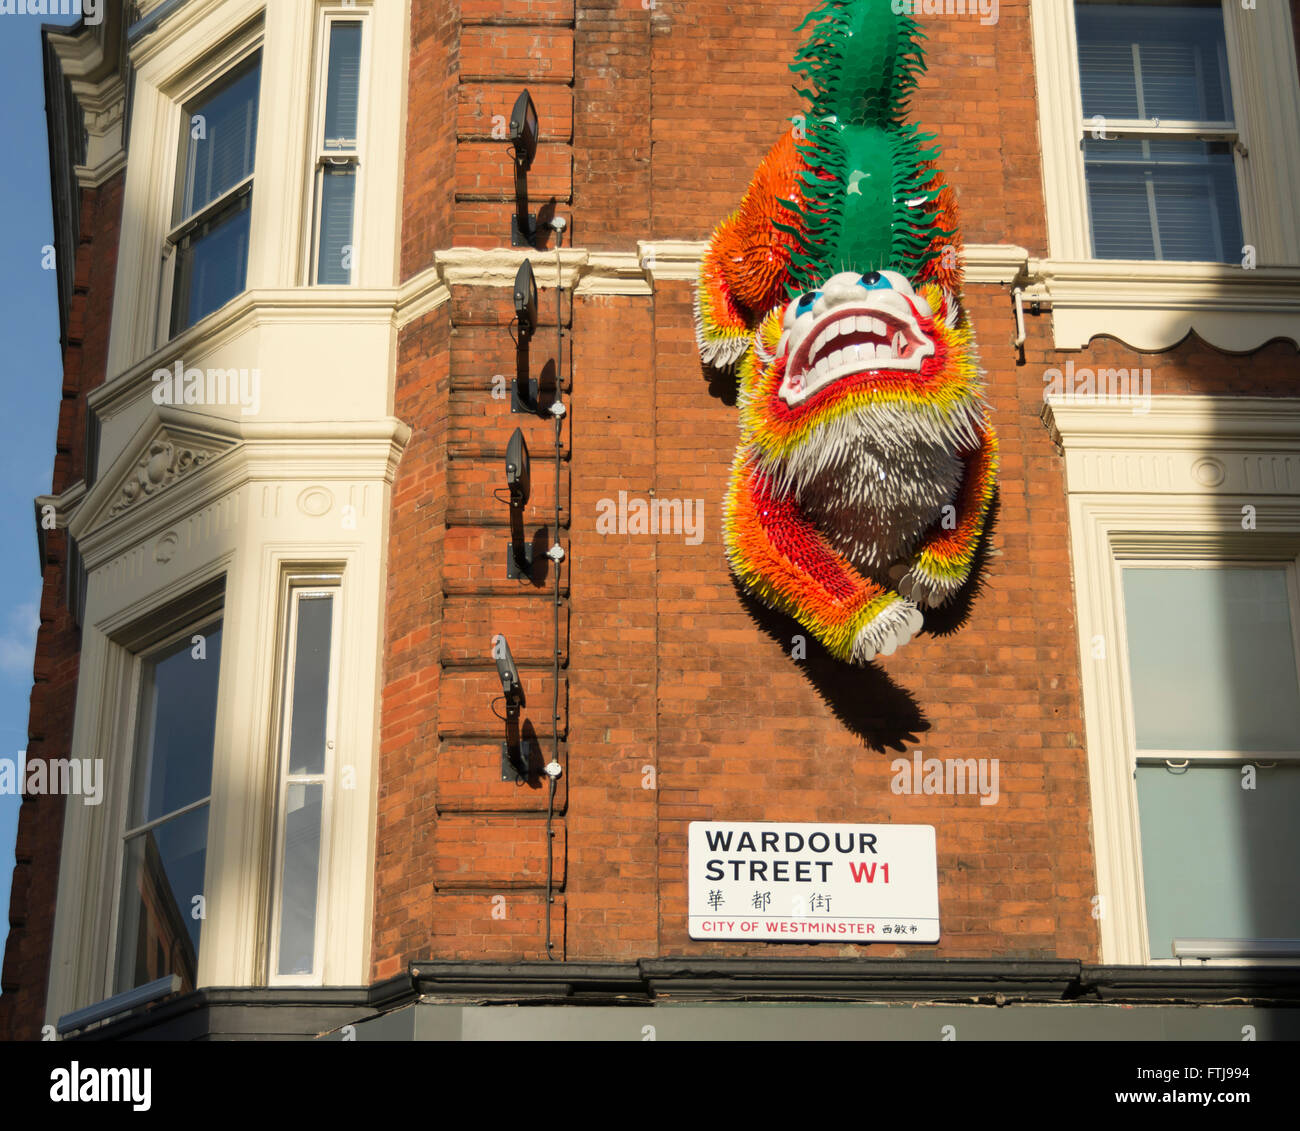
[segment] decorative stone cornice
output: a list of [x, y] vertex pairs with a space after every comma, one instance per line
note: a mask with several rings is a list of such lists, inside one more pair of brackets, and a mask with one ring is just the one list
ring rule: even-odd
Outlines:
[[1300, 268], [1282, 267], [1244, 268], [1236, 265], [1145, 261], [1030, 259], [1022, 280], [1033, 288], [1033, 296], [1050, 302], [1053, 313], [1054, 343], [1057, 349], [1081, 350], [1096, 336], [1112, 336], [1138, 351], [1157, 352], [1178, 344], [1191, 332], [1224, 352], [1247, 353], [1279, 337], [1300, 347]]
[[85, 163], [74, 168], [78, 184], [86, 188], [97, 187], [124, 166], [126, 157], [124, 143], [126, 87], [122, 70], [121, 36], [122, 31], [120, 15], [112, 14], [96, 25], [84, 25], [74, 32], [47, 32], [46, 38], [81, 110], [87, 137]]
[[1048, 397], [1041, 415], [1065, 460], [1067, 491], [1072, 494], [1183, 495], [1209, 499], [1237, 495], [1300, 499], [1300, 398], [1177, 396], [1151, 397], [1144, 411], [1095, 397]]

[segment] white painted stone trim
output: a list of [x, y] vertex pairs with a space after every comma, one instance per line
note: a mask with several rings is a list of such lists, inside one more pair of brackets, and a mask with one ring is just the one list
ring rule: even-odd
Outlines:
[[[269, 906], [267, 898], [274, 816], [275, 690], [281, 663], [277, 643], [282, 575], [290, 567], [327, 567], [343, 573], [342, 671], [336, 768], [353, 767], [356, 789], [336, 789], [322, 878], [334, 927], [327, 933], [320, 985], [364, 985], [369, 979], [385, 562], [393, 475], [410, 430], [398, 420], [357, 423], [235, 423], [173, 408], [158, 408], [101, 479], [81, 500], [69, 524], [88, 570], [86, 612], [71, 756], [106, 758], [106, 800], [98, 807], [67, 800], [47, 1007], [48, 1021], [111, 994], [120, 842], [130, 757], [132, 699], [126, 682], [134, 662], [123, 640], [169, 602], [224, 574], [224, 638], [204, 897], [207, 902], [198, 973], [199, 986], [265, 986]], [[112, 505], [158, 435], [212, 453], [211, 458], [115, 514]]]
[[[1117, 555], [1218, 557], [1241, 556], [1243, 543], [1259, 559], [1300, 560], [1300, 398], [1153, 397], [1149, 414], [1116, 404], [1048, 399], [1042, 418], [1064, 451], [1098, 894], [1102, 899], [1099, 923], [1103, 964], [1164, 964], [1164, 959], [1149, 960], [1136, 789], [1133, 773], [1133, 726]], [[1241, 507], [1248, 503], [1257, 509], [1257, 531], [1243, 533]], [[1106, 658], [1094, 659], [1093, 641], [1100, 636]]]
[[1240, 160], [1244, 241], [1256, 248], [1258, 268], [1171, 262], [1092, 260], [1083, 158], [1079, 144], [1082, 122], [1073, 0], [1031, 0], [1031, 19], [1050, 257], [1030, 264], [1030, 282], [1039, 282], [1053, 309], [1054, 345], [1059, 349], [1080, 350], [1096, 335], [1110, 335], [1139, 350], [1164, 350], [1194, 331], [1208, 343], [1229, 352], [1250, 351], [1278, 337], [1300, 344], [1300, 222], [1293, 199], [1300, 177], [1300, 91], [1289, 5], [1265, 2], [1250, 10], [1225, 0], [1225, 28], [1239, 136], [1249, 155]]

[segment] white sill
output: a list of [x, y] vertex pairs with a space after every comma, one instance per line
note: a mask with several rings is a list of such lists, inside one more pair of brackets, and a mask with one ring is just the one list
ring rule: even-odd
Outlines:
[[1174, 261], [1029, 259], [1018, 282], [1026, 289], [1026, 298], [1051, 304], [1055, 349], [1082, 351], [1095, 336], [1113, 337], [1136, 350], [1154, 353], [1175, 346], [1192, 332], [1212, 346], [1229, 353], [1247, 353], [1281, 337], [1300, 349], [1300, 267], [1258, 267], [1250, 270], [1236, 265]]
[[1269, 967], [1292, 968], [1300, 966], [1300, 957], [1295, 958], [1222, 958], [1210, 959], [1188, 958], [1173, 958], [1151, 959], [1144, 965], [1154, 967], [1197, 968], [1226, 968]]

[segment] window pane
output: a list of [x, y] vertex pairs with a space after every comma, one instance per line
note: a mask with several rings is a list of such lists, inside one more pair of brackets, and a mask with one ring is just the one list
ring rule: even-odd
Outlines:
[[278, 974], [309, 974], [313, 972], [321, 829], [323, 786], [319, 784], [291, 784], [287, 788], [283, 871], [281, 879], [281, 916], [278, 963]]
[[125, 842], [116, 989], [119, 993], [172, 973], [180, 974], [185, 989], [195, 988], [201, 921], [196, 915], [195, 897], [203, 894], [209, 806], [205, 805], [167, 821]]
[[245, 289], [251, 209], [251, 193], [243, 195], [182, 240], [177, 246], [171, 332], [175, 335], [222, 306]]
[[1233, 121], [1233, 113], [1226, 68], [1225, 36], [1220, 4], [1192, 6], [1081, 3], [1075, 6], [1083, 112], [1085, 118], [1097, 115], [1120, 118], [1208, 121]]
[[259, 53], [183, 109], [181, 167], [184, 178], [175, 211], [174, 222], [178, 223], [198, 212], [253, 172], [257, 124], [260, 59]]
[[1178, 750], [1279, 751], [1300, 747], [1300, 700], [1285, 568], [1204, 569], [1125, 568], [1122, 572], [1137, 746], [1141, 749]]
[[294, 775], [318, 775], [324, 773], [333, 599], [329, 596], [299, 598], [297, 605], [297, 637], [294, 661], [289, 774]]
[[1300, 809], [1300, 767], [1257, 768], [1254, 789], [1244, 789], [1241, 766], [1194, 766], [1182, 773], [1159, 766], [1138, 766], [1137, 783], [1151, 958], [1171, 958], [1174, 938], [1300, 938], [1300, 888], [1295, 879], [1296, 864], [1300, 859], [1300, 826], [1294, 816]]
[[346, 284], [351, 282], [352, 238], [356, 177], [355, 166], [340, 167], [326, 166], [323, 170], [320, 239], [317, 282], [323, 284]]
[[1237, 262], [1243, 243], [1235, 166], [1231, 149], [1226, 143], [1187, 140], [1146, 140], [1121, 138], [1104, 141], [1085, 139], [1084, 150], [1094, 255], [1099, 258], [1148, 258], [1188, 261]]
[[137, 744], [130, 826], [134, 828], [203, 798], [210, 794], [222, 631], [219, 622], [195, 633], [204, 637], [201, 651], [189, 635], [144, 663], [139, 736]]
[[323, 148], [350, 150], [356, 148], [362, 28], [360, 22], [335, 22], [330, 25], [330, 38]]

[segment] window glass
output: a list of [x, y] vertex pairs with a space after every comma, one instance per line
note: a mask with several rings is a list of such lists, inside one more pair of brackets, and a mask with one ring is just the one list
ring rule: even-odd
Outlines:
[[330, 26], [330, 35], [323, 145], [326, 149], [356, 149], [362, 27], [360, 22], [334, 21]]
[[324, 773], [333, 602], [332, 597], [303, 596], [296, 603], [298, 613], [293, 675], [292, 728], [290, 747], [289, 771], [291, 775], [318, 775]]
[[251, 187], [257, 131], [261, 57], [258, 52], [184, 108], [174, 223], [185, 225], [175, 238], [169, 334], [175, 335], [223, 305], [245, 289], [249, 247]]
[[1285, 751], [1300, 747], [1300, 700], [1287, 573], [1285, 567], [1259, 568], [1124, 568], [1122, 573], [1137, 748], [1143, 750]]
[[175, 223], [194, 215], [253, 173], [257, 129], [260, 58], [258, 53], [184, 108], [182, 156], [183, 184], [176, 203]]
[[332, 626], [336, 612], [335, 590], [295, 590], [290, 595], [290, 651], [286, 682], [289, 703], [284, 741], [287, 747], [282, 785], [282, 814], [278, 936], [274, 973], [283, 976], [309, 975], [315, 972], [323, 822], [327, 757], [331, 733], [330, 698], [333, 667], [337, 660]]
[[173, 336], [225, 304], [245, 289], [252, 196], [245, 194], [228, 209], [224, 209], [210, 220], [198, 226], [178, 243], [173, 293], [172, 330]]
[[284, 859], [278, 973], [282, 975], [309, 974], [313, 971], [316, 930], [319, 864], [322, 824], [323, 785], [318, 783], [291, 783], [287, 790], [284, 843]]
[[351, 258], [348, 253], [352, 245], [353, 221], [356, 184], [356, 166], [350, 165], [341, 167], [325, 166], [322, 172], [321, 203], [317, 284], [348, 284], [351, 280]]
[[1300, 887], [1294, 877], [1300, 855], [1300, 766], [1280, 764], [1270, 768], [1232, 766], [1193, 766], [1175, 771], [1162, 764], [1136, 767], [1150, 953], [1153, 959], [1171, 959], [1174, 938], [1253, 939], [1300, 939]]
[[133, 763], [131, 800], [124, 843], [115, 989], [120, 992], [176, 972], [186, 989], [195, 986], [202, 915], [207, 912], [202, 903], [222, 632], [219, 622], [205, 626], [142, 661], [140, 707]]
[[1193, 121], [1233, 121], [1233, 111], [1227, 71], [1223, 14], [1219, 5], [1189, 6], [1077, 3], [1076, 20], [1083, 112], [1085, 119], [1096, 115], [1124, 119], [1159, 119]]
[[[1242, 257], [1243, 239], [1223, 14], [1219, 4], [1094, 4], [1081, 1], [1075, 4], [1081, 97], [1085, 132], [1083, 148], [1093, 256], [1103, 259], [1142, 259], [1236, 263]], [[1168, 122], [1219, 123], [1222, 139], [1189, 137], [1170, 130]], [[1115, 126], [1115, 120], [1140, 120], [1142, 128]]]
[[210, 792], [222, 632], [220, 623], [197, 630], [148, 660], [143, 664], [140, 742], [137, 747], [130, 828], [145, 824], [207, 796]]
[[1084, 139], [1088, 197], [1095, 255], [1100, 258], [1145, 259], [1227, 262], [1238, 260], [1243, 241], [1236, 173], [1231, 147], [1226, 143], [1185, 140], [1118, 138], [1107, 140]]

